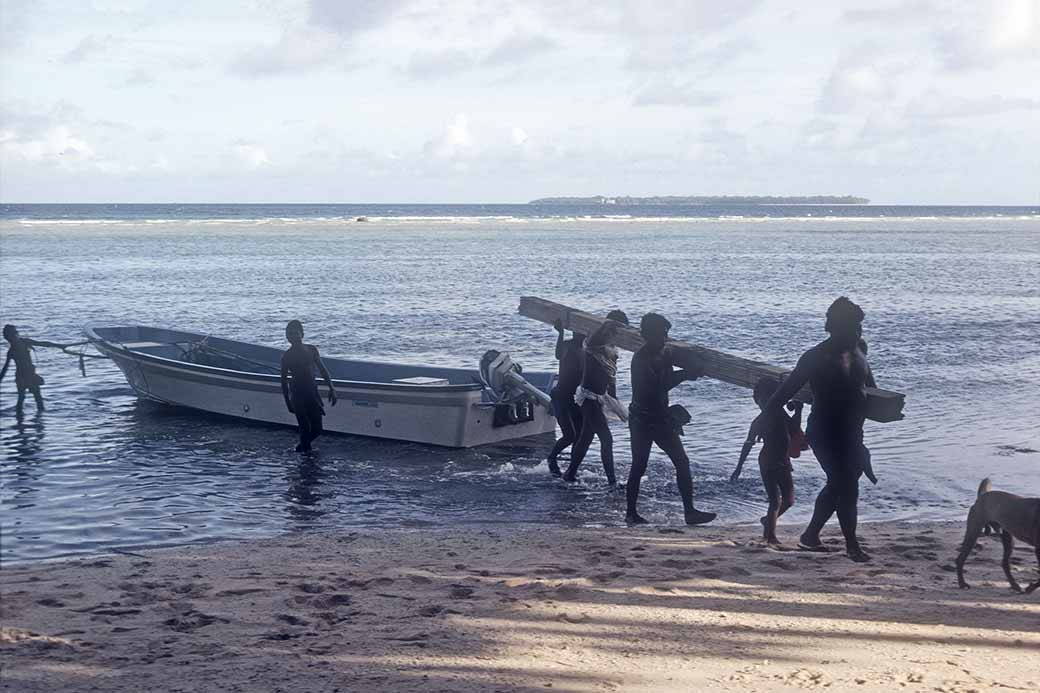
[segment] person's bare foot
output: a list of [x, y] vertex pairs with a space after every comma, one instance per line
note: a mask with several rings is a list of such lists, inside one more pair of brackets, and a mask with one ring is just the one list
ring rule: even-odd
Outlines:
[[648, 520], [647, 520], [635, 512], [626, 513], [625, 519], [626, 523], [631, 526], [644, 524], [648, 524]]
[[833, 549], [823, 544], [818, 537], [810, 537], [804, 534], [800, 538], [798, 544], [799, 548], [806, 551], [821, 553], [829, 553], [833, 552]]
[[548, 460], [548, 466], [550, 473], [553, 477], [562, 477], [562, 472], [558, 464], [555, 460]]
[[848, 558], [854, 562], [861, 563], [869, 562], [872, 558], [859, 547], [854, 547], [847, 550], [846, 555], [847, 553]]
[[685, 523], [691, 526], [709, 523], [718, 517], [716, 513], [702, 511], [695, 509], [684, 512]]

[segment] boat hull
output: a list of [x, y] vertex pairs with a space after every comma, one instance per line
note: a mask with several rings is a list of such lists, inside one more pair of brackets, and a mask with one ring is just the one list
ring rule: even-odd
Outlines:
[[[318, 385], [325, 403], [325, 431], [422, 443], [448, 447], [463, 448], [553, 432], [556, 421], [544, 407], [532, 407], [530, 420], [496, 426], [495, 405], [486, 400], [485, 389], [475, 382], [434, 385], [418, 385], [344, 380], [335, 377], [336, 368], [392, 368], [394, 364], [350, 362], [326, 358], [339, 399], [335, 407], [329, 404], [327, 386]], [[155, 337], [160, 330], [135, 326], [129, 343], [103, 338], [94, 327], [86, 331], [95, 347], [114, 361], [138, 396], [166, 404], [259, 422], [295, 426], [297, 420], [286, 408], [278, 375], [209, 367], [148, 353], [134, 344], [160, 345], [164, 342], [141, 340]], [[422, 376], [449, 375], [454, 379], [465, 370], [400, 365], [401, 371]], [[161, 330], [162, 337], [172, 334], [202, 340], [204, 336]], [[551, 377], [541, 374], [544, 388], [551, 384]], [[240, 344], [220, 339], [222, 346]]]

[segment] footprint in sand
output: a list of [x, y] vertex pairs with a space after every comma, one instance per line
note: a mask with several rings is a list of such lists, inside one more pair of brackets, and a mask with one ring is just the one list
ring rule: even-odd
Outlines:
[[657, 563], [661, 567], [683, 570], [694, 567], [695, 561], [675, 559], [667, 559]]
[[299, 590], [308, 594], [319, 594], [325, 591], [325, 587], [317, 583], [300, 583], [295, 587]]
[[308, 621], [299, 617], [289, 614], [278, 614], [274, 617], [279, 621], [294, 626], [303, 626], [310, 625]]
[[468, 599], [472, 597], [475, 591], [473, 587], [457, 584], [451, 585], [451, 587], [449, 594], [452, 599]]
[[177, 616], [165, 620], [163, 624], [175, 631], [180, 632], [191, 632], [217, 622], [227, 623], [230, 622], [225, 619], [191, 609]]
[[233, 589], [220, 591], [215, 594], [216, 597], [227, 597], [242, 596], [264, 592], [269, 591], [265, 588], [241, 588], [237, 589]]

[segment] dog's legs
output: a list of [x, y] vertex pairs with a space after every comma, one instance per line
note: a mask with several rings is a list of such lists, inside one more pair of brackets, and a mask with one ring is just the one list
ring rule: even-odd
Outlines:
[[[1025, 593], [1030, 594], [1040, 586], [1040, 579], [1039, 579], [1029, 585], [1025, 589]], [[1040, 541], [1037, 541], [1035, 548], [1035, 552], [1037, 560], [1038, 566], [1038, 570], [1040, 570]]]
[[956, 559], [956, 563], [958, 586], [962, 589], [967, 589], [969, 586], [964, 579], [963, 572], [965, 562], [974, 547], [977, 540], [982, 531], [983, 524], [980, 520], [980, 511], [973, 505], [969, 512], [967, 520], [966, 534], [961, 546], [961, 550]]
[[1001, 564], [1004, 570], [1006, 576], [1013, 591], [1021, 593], [1022, 589], [1012, 575], [1010, 564], [1010, 558], [1012, 554], [1014, 544], [1014, 540], [1011, 534], [1006, 531], [1002, 531], [1001, 536], [1004, 550]]

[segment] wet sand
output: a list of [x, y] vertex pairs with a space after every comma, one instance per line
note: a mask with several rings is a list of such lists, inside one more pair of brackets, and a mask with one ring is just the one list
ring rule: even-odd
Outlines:
[[[795, 689], [944, 691], [1037, 690], [1040, 686], [1040, 593], [1026, 596], [1011, 594], [999, 565], [999, 540], [984, 538], [966, 568], [972, 590], [957, 590], [952, 563], [963, 530], [960, 524], [893, 524], [864, 525], [860, 532], [875, 561], [855, 565], [839, 553], [824, 555], [764, 548], [752, 528], [553, 528], [526, 526], [360, 531], [146, 551], [90, 559], [6, 567], [2, 570], [2, 691], [278, 691], [791, 690]], [[1014, 559], [1019, 582], [1037, 579], [1033, 549], [1021, 546]], [[782, 527], [780, 536], [794, 538], [796, 527]]]

